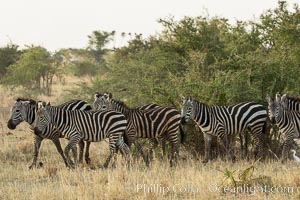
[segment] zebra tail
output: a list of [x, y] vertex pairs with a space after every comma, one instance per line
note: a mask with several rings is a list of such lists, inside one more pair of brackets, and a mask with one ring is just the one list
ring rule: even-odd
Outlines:
[[263, 136], [263, 140], [265, 141], [262, 141], [266, 144], [269, 140], [268, 140], [270, 136], [270, 127], [271, 123], [269, 119], [270, 118], [267, 118], [263, 126], [263, 131], [262, 129]]
[[124, 132], [123, 136], [124, 140], [124, 143], [128, 146], [129, 146], [129, 142], [127, 133]]
[[181, 142], [182, 145], [184, 143], [185, 135], [184, 131], [183, 130], [182, 125], [179, 126], [180, 130]]

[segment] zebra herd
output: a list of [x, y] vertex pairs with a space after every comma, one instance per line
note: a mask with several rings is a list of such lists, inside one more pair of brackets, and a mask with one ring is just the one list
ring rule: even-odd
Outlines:
[[[132, 143], [136, 146], [147, 166], [148, 166], [153, 156], [153, 151], [161, 141], [164, 156], [166, 152], [166, 142], [171, 145], [170, 166], [174, 165], [178, 159], [180, 142], [182, 143], [185, 135], [181, 125], [190, 120], [194, 121], [204, 134], [205, 150], [205, 157], [203, 162], [210, 160], [210, 156], [212, 136], [216, 136], [220, 138], [227, 151], [231, 145], [228, 138], [233, 135], [240, 134], [247, 130], [251, 132], [255, 146], [254, 154], [256, 158], [263, 158], [267, 138], [266, 127], [268, 115], [272, 122], [277, 124], [280, 131], [285, 137], [282, 153], [282, 161], [286, 159], [294, 139], [300, 137], [299, 131], [300, 113], [300, 100], [286, 95], [276, 94], [275, 98], [267, 97], [269, 114], [263, 105], [253, 102], [247, 102], [229, 106], [210, 106], [195, 99], [182, 97], [181, 114], [176, 108], [154, 104], [148, 104], [134, 108], [130, 108], [123, 102], [113, 99], [111, 93], [95, 93], [93, 107], [83, 100], [72, 100], [57, 106], [53, 106], [44, 102], [21, 98], [17, 99], [11, 110], [11, 116], [7, 125], [9, 129], [15, 129], [21, 122], [26, 121], [34, 131], [34, 152], [33, 161], [29, 168], [36, 167], [40, 147], [43, 139], [50, 139], [54, 143], [66, 166], [72, 168], [83, 161], [84, 149], [86, 163], [90, 164], [89, 151], [90, 143], [109, 139], [109, 154], [103, 166], [108, 167], [110, 161], [119, 149], [128, 161]], [[148, 153], [144, 152], [142, 145], [138, 142], [137, 138], [144, 138], [149, 139], [151, 145]], [[65, 138], [69, 140], [67, 145], [63, 150], [60, 143], [59, 138]], [[79, 161], [77, 153], [77, 144], [79, 148]], [[178, 131], [182, 140], [178, 140]], [[72, 150], [73, 160], [69, 155]]]

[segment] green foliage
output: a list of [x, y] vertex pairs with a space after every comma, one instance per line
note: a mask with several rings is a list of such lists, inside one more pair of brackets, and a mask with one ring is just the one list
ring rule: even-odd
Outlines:
[[88, 49], [98, 63], [102, 63], [104, 61], [103, 57], [107, 51], [107, 50], [105, 47], [107, 44], [113, 40], [113, 36], [115, 35], [115, 31], [110, 32], [102, 31], [93, 31], [93, 33], [92, 34], [88, 36], [89, 40]]
[[74, 62], [72, 66], [72, 72], [74, 75], [79, 77], [87, 75], [92, 76], [96, 74], [98, 69], [98, 65], [90, 61], [86, 60], [84, 61]]
[[7, 46], [0, 48], [0, 76], [5, 74], [8, 66], [15, 63], [19, 57], [20, 55], [20, 51], [18, 49], [18, 45], [12, 44], [7, 44]]
[[16, 87], [21, 86], [27, 89], [32, 91], [37, 90], [41, 92], [49, 95], [51, 91], [52, 78], [55, 73], [55, 68], [53, 65], [53, 61], [51, 56], [49, 52], [45, 48], [41, 47], [30, 47], [23, 52], [18, 61], [14, 64], [10, 65], [7, 69], [7, 75], [4, 80], [5, 84], [11, 87]]

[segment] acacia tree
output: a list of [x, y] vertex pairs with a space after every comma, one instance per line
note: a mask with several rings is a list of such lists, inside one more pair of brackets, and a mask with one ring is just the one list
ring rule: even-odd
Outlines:
[[37, 91], [50, 96], [51, 92], [52, 80], [56, 70], [53, 60], [49, 52], [45, 48], [38, 46], [34, 47], [31, 47], [25, 50], [20, 57], [20, 59], [14, 64], [10, 65], [7, 69], [7, 75], [4, 81], [4, 83], [10, 87], [16, 87], [21, 86], [29, 90], [37, 90]]
[[20, 55], [20, 51], [18, 49], [18, 45], [12, 44], [8, 44], [4, 47], [0, 48], [0, 76], [5, 74], [7, 67], [12, 64], [16, 62]]
[[105, 47], [108, 43], [112, 41], [115, 34], [115, 31], [110, 32], [102, 31], [93, 31], [91, 35], [88, 35], [89, 40], [88, 43], [88, 49], [94, 57], [98, 63], [102, 63], [104, 61], [103, 58], [103, 57], [107, 51], [107, 50]]

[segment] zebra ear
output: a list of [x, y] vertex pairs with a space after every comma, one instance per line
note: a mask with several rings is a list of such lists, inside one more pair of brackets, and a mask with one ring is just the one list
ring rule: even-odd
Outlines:
[[94, 98], [96, 101], [99, 96], [99, 93], [95, 93], [94, 96]]
[[46, 102], [42, 102], [40, 100], [37, 104], [38, 108], [39, 109], [43, 107], [44, 107], [44, 103]]
[[268, 94], [265, 98], [265, 99], [269, 104], [271, 100], [271, 99], [269, 95]]
[[183, 104], [186, 100], [186, 98], [185, 97], [181, 95], [181, 100]]
[[279, 102], [280, 102], [281, 98], [281, 95], [278, 91], [276, 94], [276, 101]]
[[106, 100], [108, 100], [112, 98], [112, 94], [110, 93], [104, 93], [103, 95]]
[[287, 94], [286, 94], [282, 95], [282, 96], [279, 100], [279, 101], [284, 102], [285, 102], [287, 98]]
[[47, 105], [48, 106], [52, 105], [50, 103], [50, 100]]

